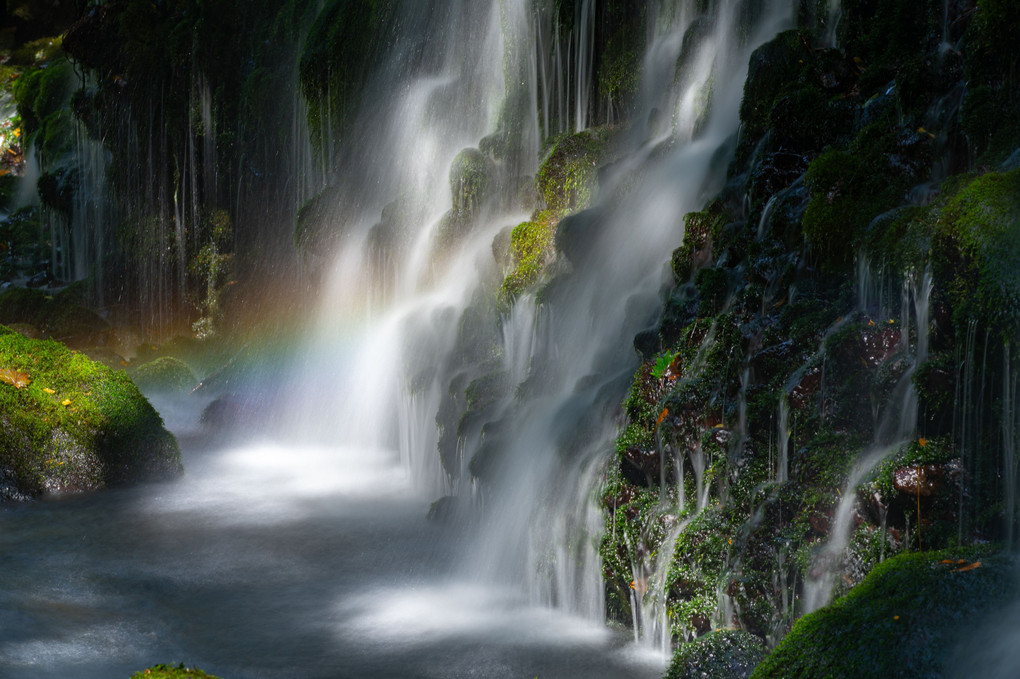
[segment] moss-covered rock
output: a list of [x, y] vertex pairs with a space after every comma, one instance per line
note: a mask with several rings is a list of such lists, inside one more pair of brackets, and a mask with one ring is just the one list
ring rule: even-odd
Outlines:
[[878, 565], [864, 582], [833, 604], [800, 619], [789, 634], [752, 674], [753, 679], [795, 679], [939, 676], [960, 634], [1014, 595], [1016, 588], [1011, 560], [1005, 555], [974, 548], [899, 555]]
[[610, 159], [612, 151], [611, 144], [614, 130], [609, 127], [587, 129], [577, 133], [562, 136], [552, 146], [541, 163], [536, 180], [540, 192], [549, 210], [558, 216], [584, 209], [590, 205], [597, 189], [598, 168]]
[[524, 222], [513, 228], [510, 237], [510, 245], [511, 267], [500, 286], [500, 302], [506, 305], [512, 304], [513, 300], [526, 289], [538, 282], [546, 266], [554, 255], [555, 224], [546, 210], [537, 215], [535, 220]]
[[190, 391], [198, 384], [198, 380], [190, 368], [182, 361], [171, 356], [165, 356], [143, 364], [133, 370], [131, 377], [140, 390], [144, 392], [161, 392], [184, 393]]
[[1013, 336], [1020, 324], [1020, 220], [1020, 169], [1005, 173], [990, 173], [979, 177], [970, 182], [947, 202], [940, 215], [937, 228], [937, 244], [942, 256], [938, 263], [938, 275], [948, 282], [957, 327], [963, 327], [968, 319], [975, 319], [990, 326], [1008, 338]]
[[665, 679], [747, 679], [765, 654], [761, 641], [750, 633], [738, 630], [721, 630], [701, 637], [694, 641], [680, 645], [674, 654]]
[[114, 371], [51, 340], [31, 340], [0, 325], [0, 474], [4, 481], [0, 490], [1, 499], [22, 499], [48, 493], [89, 491], [128, 483], [171, 478], [182, 471], [179, 449], [173, 436], [163, 428], [161, 418], [124, 373]]

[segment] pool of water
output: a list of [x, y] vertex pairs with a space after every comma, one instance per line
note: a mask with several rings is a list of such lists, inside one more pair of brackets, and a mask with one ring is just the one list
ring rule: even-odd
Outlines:
[[182, 437], [187, 473], [175, 482], [0, 508], [0, 677], [116, 679], [153, 664], [182, 662], [228, 679], [247, 677], [473, 677], [649, 679], [663, 675], [663, 658], [632, 644], [628, 633], [531, 604], [518, 593], [463, 575], [457, 528], [427, 520], [428, 499], [415, 492], [396, 463], [384, 452], [257, 442], [216, 446]]

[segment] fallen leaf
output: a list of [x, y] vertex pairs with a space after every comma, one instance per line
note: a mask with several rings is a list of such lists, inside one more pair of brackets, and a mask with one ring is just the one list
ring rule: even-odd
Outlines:
[[918, 442], [921, 447], [926, 447], [927, 443], [927, 439], [922, 437], [918, 439]]
[[71, 404], [71, 400], [69, 399], [65, 399], [62, 403], [63, 406], [68, 406]]
[[0, 381], [10, 384], [19, 390], [32, 382], [27, 374], [11, 368], [2, 368], [0, 371]]
[[54, 390], [50, 388], [43, 388], [43, 391], [46, 393], [51, 394], [51, 395], [56, 393], [55, 390]]
[[982, 562], [979, 561], [953, 570], [952, 572], [966, 572], [978, 568], [982, 566]]

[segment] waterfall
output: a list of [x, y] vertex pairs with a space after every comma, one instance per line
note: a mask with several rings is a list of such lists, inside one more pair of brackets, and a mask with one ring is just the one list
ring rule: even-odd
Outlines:
[[[736, 125], [750, 51], [793, 21], [792, 2], [776, 0], [749, 26], [737, 2], [714, 2], [700, 17], [695, 10], [650, 12], [650, 41], [636, 120], [646, 120], [654, 109], [667, 109], [673, 125], [650, 143], [644, 133], [630, 134], [612, 174], [601, 176], [599, 192], [614, 199], [564, 219], [558, 230], [568, 241], [558, 256], [559, 283], [542, 300], [523, 294], [508, 312], [497, 309], [488, 296], [502, 274], [492, 257], [492, 242], [504, 228], [528, 218], [512, 194], [521, 176], [535, 171], [540, 133], [566, 129], [565, 103], [573, 100], [573, 129], [589, 125], [595, 2], [580, 3], [564, 66], [558, 24], [523, 0], [484, 3], [449, 0], [427, 6], [411, 1], [398, 4], [393, 42], [370, 76], [349, 138], [335, 141], [330, 219], [339, 246], [333, 263], [326, 266], [319, 324], [307, 348], [308, 368], [293, 378], [292, 433], [372, 450], [401, 462], [426, 495], [458, 495], [477, 505], [464, 544], [464, 578], [521, 590], [533, 601], [601, 621], [605, 612], [597, 543], [602, 519], [592, 497], [617, 430], [613, 418], [637, 363], [630, 339], [656, 319], [667, 273], [665, 255], [683, 238], [682, 217], [720, 189]], [[529, 112], [513, 120], [513, 152], [488, 166], [491, 180], [475, 204], [460, 205], [458, 164], [478, 157], [487, 135], [507, 133], [508, 109]], [[379, 223], [397, 235], [386, 249], [393, 276], [388, 295], [377, 295], [371, 260]], [[683, 77], [674, 74], [687, 29], [698, 18], [711, 27], [707, 37], [687, 46]], [[452, 241], [443, 239], [459, 209], [468, 213], [463, 233]], [[699, 480], [697, 505], [707, 504], [708, 486]], [[427, 67], [408, 68], [408, 54], [415, 54]], [[695, 454], [691, 460], [696, 476], [707, 462]], [[337, 416], [318, 416], [325, 402]], [[656, 644], [668, 646], [668, 630]]]

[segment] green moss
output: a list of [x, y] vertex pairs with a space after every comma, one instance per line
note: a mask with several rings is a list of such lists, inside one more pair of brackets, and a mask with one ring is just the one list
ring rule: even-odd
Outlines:
[[926, 173], [930, 162], [930, 140], [923, 133], [900, 135], [890, 132], [884, 123], [876, 123], [861, 131], [847, 148], [830, 148], [811, 163], [805, 178], [811, 196], [802, 221], [805, 237], [816, 248], [828, 267], [838, 269], [847, 268], [868, 234], [868, 227], [875, 218], [904, 201], [906, 189]]
[[750, 633], [739, 630], [721, 630], [705, 635], [692, 642], [681, 644], [674, 653], [665, 679], [746, 679], [765, 655], [761, 641]]
[[478, 214], [485, 200], [487, 190], [491, 183], [492, 168], [491, 163], [480, 150], [472, 148], [467, 148], [460, 151], [451, 163], [449, 178], [453, 208], [454, 212], [467, 218], [473, 218]]
[[186, 668], [182, 663], [175, 666], [164, 664], [160, 664], [132, 674], [130, 679], [218, 679], [218, 677], [208, 674], [201, 670], [196, 668]]
[[19, 389], [0, 382], [0, 468], [7, 469], [21, 495], [33, 496], [46, 492], [92, 490], [129, 482], [170, 477], [181, 472], [180, 456], [175, 439], [163, 427], [160, 417], [127, 376], [92, 361], [57, 342], [29, 339], [4, 327], [0, 339], [0, 368], [9, 369], [27, 376], [31, 383]]
[[541, 163], [536, 180], [540, 192], [549, 211], [559, 217], [589, 207], [597, 189], [597, 169], [605, 162], [609, 160], [612, 150], [613, 129], [609, 127], [587, 129], [577, 133], [562, 136], [556, 140]]
[[509, 305], [524, 291], [539, 281], [548, 264], [554, 256], [555, 223], [547, 210], [537, 214], [535, 220], [521, 223], [512, 230], [510, 238], [511, 269], [506, 275], [500, 287], [500, 302], [505, 305]]
[[[878, 565], [862, 584], [834, 603], [799, 620], [788, 635], [751, 675], [753, 679], [805, 679], [939, 676], [958, 635], [1004, 601], [1012, 598], [1016, 589], [1011, 562], [1008, 556], [972, 549], [898, 555]], [[961, 558], [967, 565], [980, 562], [980, 566], [963, 571], [957, 562]]]
[[946, 261], [938, 274], [944, 274], [949, 281], [950, 297], [957, 327], [963, 327], [967, 319], [976, 319], [1007, 337], [1013, 337], [1020, 324], [1020, 207], [1020, 169], [1005, 174], [991, 173], [978, 177], [947, 202], [939, 218], [938, 233], [943, 248], [955, 251], [955, 261]]
[[671, 269], [677, 284], [686, 283], [696, 268], [711, 261], [713, 244], [717, 241], [726, 222], [726, 215], [721, 201], [714, 201], [705, 210], [684, 214], [684, 232], [683, 245], [673, 251], [671, 259]]
[[133, 371], [131, 377], [140, 390], [147, 392], [171, 392], [184, 393], [190, 391], [198, 384], [198, 380], [187, 364], [177, 358], [165, 356], [141, 365]]

